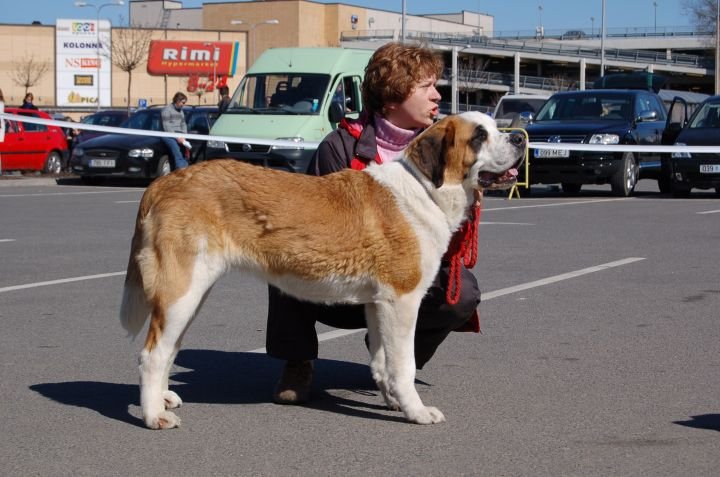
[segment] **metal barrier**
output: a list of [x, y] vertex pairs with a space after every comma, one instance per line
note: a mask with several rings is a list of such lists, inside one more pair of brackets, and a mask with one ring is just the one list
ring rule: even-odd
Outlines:
[[517, 187], [525, 187], [527, 190], [530, 186], [529, 177], [529, 163], [530, 159], [529, 154], [529, 137], [525, 129], [521, 128], [499, 128], [500, 131], [513, 132], [522, 132], [525, 138], [525, 158], [523, 162], [524, 166], [524, 181], [522, 182], [517, 181], [512, 187], [509, 192], [508, 199], [511, 200], [515, 194], [516, 198], [521, 198], [521, 195]]

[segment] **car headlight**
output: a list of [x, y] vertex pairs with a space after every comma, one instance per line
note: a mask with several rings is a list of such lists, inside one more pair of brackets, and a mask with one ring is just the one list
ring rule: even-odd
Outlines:
[[619, 144], [619, 135], [615, 134], [594, 134], [590, 139], [589, 144], [599, 144], [606, 145], [615, 144]]
[[142, 148], [140, 149], [132, 149], [128, 152], [128, 156], [134, 158], [142, 157], [143, 158], [152, 158], [154, 154], [153, 150], [149, 148]]
[[80, 157], [84, 155], [84, 150], [82, 147], [78, 146], [76, 146], [72, 151], [72, 156]]
[[[670, 154], [673, 159], [687, 159], [692, 157], [690, 153], [688, 152], [674, 152]], [[674, 146], [687, 146], [685, 145], [687, 144], [678, 142], [674, 144], [676, 145]]]
[[[299, 145], [304, 142], [304, 138], [302, 137], [297, 136], [295, 137], [282, 137], [276, 138], [276, 140], [289, 141], [293, 142]], [[272, 149], [283, 149], [288, 148], [285, 146], [272, 146]]]
[[228, 153], [229, 150], [227, 144], [223, 141], [213, 140], [209, 140], [207, 143], [207, 147], [210, 148], [217, 149], [221, 149]]

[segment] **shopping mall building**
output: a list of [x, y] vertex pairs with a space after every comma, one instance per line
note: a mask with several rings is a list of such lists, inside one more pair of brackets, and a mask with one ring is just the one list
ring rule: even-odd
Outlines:
[[[65, 17], [57, 20], [55, 25], [42, 25], [29, 19], [28, 24], [0, 24], [0, 86], [8, 106], [20, 105], [27, 87], [35, 95], [35, 105], [45, 109], [60, 108], [68, 112], [82, 112], [96, 109], [98, 97], [102, 107], [120, 107], [168, 103], [177, 90], [189, 93], [191, 104], [213, 104], [218, 100], [213, 87], [225, 81], [233, 91], [253, 59], [271, 47], [339, 47], [342, 31], [391, 30], [396, 38], [400, 36], [402, 13], [372, 9], [341, 3], [324, 3], [302, 0], [275, 0], [217, 3], [206, 3], [200, 8], [184, 8], [181, 1], [147, 0], [131, 0], [123, 6], [102, 9], [103, 16], [117, 13], [113, 9], [127, 9], [130, 27], [112, 27], [107, 19], [87, 20], [73, 18], [80, 7], [69, 7]], [[493, 30], [493, 16], [464, 11], [457, 13], [405, 17], [405, 30], [476, 35]], [[132, 49], [142, 47], [140, 63], [129, 73], [118, 66], [122, 55], [139, 54]], [[39, 72], [39, 77], [34, 81], [30, 77]]]

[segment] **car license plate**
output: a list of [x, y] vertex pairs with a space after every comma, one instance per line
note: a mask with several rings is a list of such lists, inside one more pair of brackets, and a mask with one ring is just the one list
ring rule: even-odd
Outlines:
[[534, 158], [565, 158], [569, 157], [570, 150], [565, 149], [534, 149]]
[[90, 167], [105, 168], [114, 168], [115, 166], [115, 160], [113, 159], [92, 159], [88, 162]]
[[701, 164], [699, 167], [699, 172], [702, 173], [711, 174], [716, 173], [720, 173], [720, 164]]

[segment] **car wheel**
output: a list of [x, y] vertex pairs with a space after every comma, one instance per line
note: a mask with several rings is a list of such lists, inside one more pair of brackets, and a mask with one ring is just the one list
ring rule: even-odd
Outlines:
[[715, 194], [719, 196], [720, 196], [720, 187], [716, 187], [715, 190]]
[[51, 151], [48, 155], [46, 159], [44, 167], [43, 172], [53, 174], [59, 174], [62, 170], [62, 159], [59, 153], [55, 151]]
[[621, 168], [611, 177], [611, 188], [614, 195], [624, 197], [630, 196], [635, 188], [637, 181], [637, 165], [634, 156], [631, 152], [625, 152], [621, 162]]
[[561, 185], [563, 192], [567, 195], [578, 195], [582, 187], [582, 184], [570, 183], [561, 183]]
[[104, 177], [96, 176], [81, 176], [80, 178], [82, 183], [88, 185], [98, 185], [104, 182]]
[[159, 159], [156, 173], [156, 177], [160, 177], [165, 176], [171, 173], [172, 169], [168, 156], [163, 156]]

